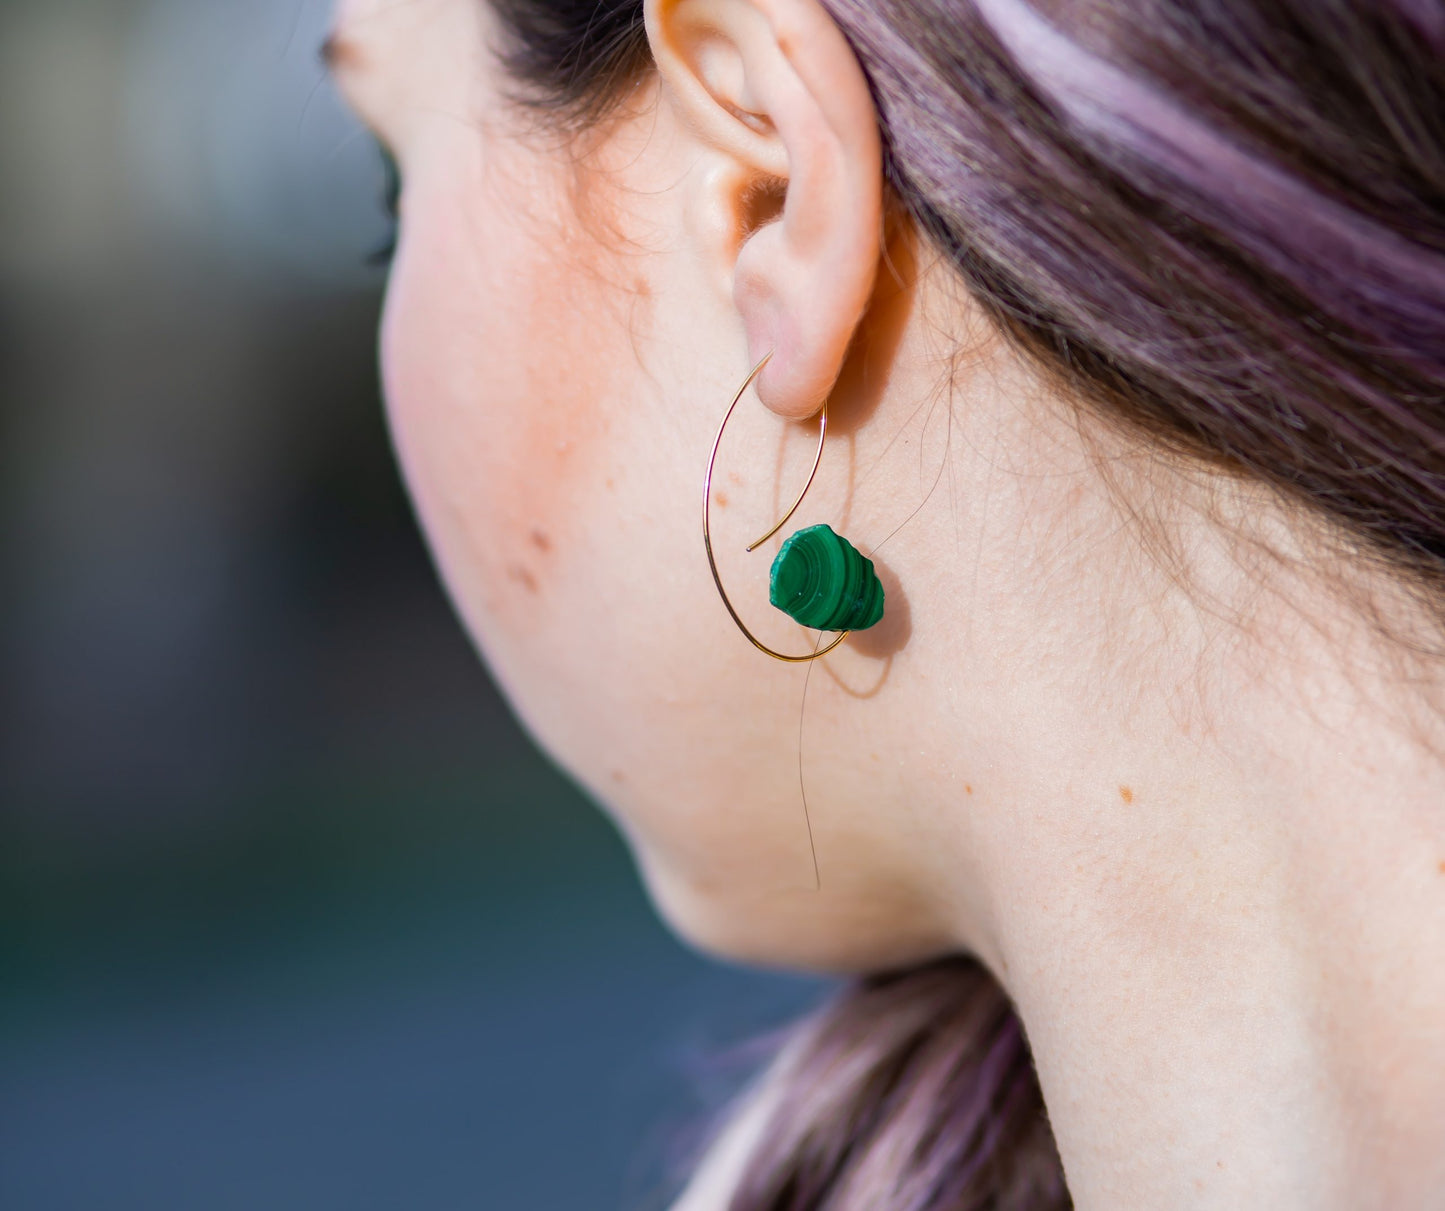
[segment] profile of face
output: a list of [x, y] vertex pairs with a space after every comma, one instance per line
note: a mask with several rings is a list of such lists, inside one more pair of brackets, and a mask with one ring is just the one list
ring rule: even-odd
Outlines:
[[[1255, 476], [1178, 456], [1124, 408], [1106, 415], [1008, 342], [885, 188], [877, 109], [859, 61], [819, 0], [645, 0], [650, 69], [584, 123], [519, 103], [498, 15], [479, 0], [340, 0], [329, 57], [346, 96], [400, 163], [402, 224], [381, 337], [385, 396], [404, 474], [448, 592], [504, 691], [539, 742], [615, 817], [666, 920], [695, 945], [742, 960], [842, 972], [901, 967], [944, 953], [971, 952], [1000, 979], [1024, 1021], [1074, 1187], [1105, 1205], [1196, 1205], [1206, 1177], [1225, 1205], [1296, 1205], [1261, 1192], [1299, 1188], [1282, 1155], [1317, 1177], [1352, 1147], [1359, 1104], [1409, 1105], [1420, 1156], [1439, 1156], [1429, 1071], [1409, 1060], [1438, 1041], [1439, 974], [1394, 987], [1380, 973], [1440, 972], [1417, 957], [1445, 937], [1441, 714], [1418, 713], [1400, 686], [1438, 687], [1438, 670], [1401, 679], [1379, 636], [1418, 606], [1374, 560], [1337, 559], [1341, 535]], [[1168, 290], [1188, 277], [1195, 253], [1150, 219], [1135, 223], [1116, 193], [1074, 194], [1018, 193], [1056, 225], [1006, 219], [1031, 289], [1050, 273], [1068, 222], [1073, 271], [1057, 278], [1053, 315], [1090, 290], [1137, 320], [1147, 293], [1153, 344], [1100, 305], [1082, 327], [1115, 333], [1103, 366], [1160, 352], [1186, 362], [1162, 409], [1227, 363], [1263, 377], [1232, 400], [1224, 448], [1294, 459], [1303, 429], [1281, 424], [1281, 456], [1259, 402], [1277, 389], [1290, 417], [1325, 416], [1319, 497], [1339, 507], [1363, 481], [1336, 438], [1379, 409], [1281, 383], [1274, 333], [1329, 337], [1312, 312], [1264, 311], [1250, 272], [1208, 342], [1191, 338]], [[702, 544], [702, 483], [723, 413], [766, 354], [724, 435], [708, 500], [719, 577], [746, 624], [771, 648], [802, 655], [818, 640], [767, 604], [772, 541], [748, 555], [807, 479], [825, 401], [829, 433], [817, 478], [787, 530], [826, 521], [874, 560], [887, 595], [883, 621], [813, 664], [778, 663], [747, 642], [720, 601]], [[986, 10], [995, 36], [1051, 73], [1072, 113], [1157, 142], [1099, 107], [1152, 93], [1064, 38], [1027, 3], [978, 0], [950, 37]], [[1269, 189], [1248, 196], [1239, 181], [1279, 182], [1207, 126], [1154, 107], [1169, 136], [1195, 140], [1174, 166], [1235, 164], [1222, 215], [1273, 224], [1270, 251], [1287, 239]], [[1345, 226], [1334, 202], [1295, 185], [1301, 258]], [[889, 137], [925, 160], [938, 129], [925, 96]], [[1140, 1157], [1162, 1158], [1161, 1195], [1141, 1199]], [[1179, 431], [1227, 413], [1203, 392]], [[1401, 266], [1395, 233], [1373, 233], [1380, 266]], [[1380, 1076], [1381, 1021], [1397, 1048]], [[1333, 1109], [1297, 1113], [1327, 1085]], [[1186, 208], [1219, 182], [1191, 178]], [[981, 127], [955, 134], [965, 160]]]
[[[1098, 830], [1091, 804], [1126, 805], [1174, 772], [1194, 700], [1139, 695], [1138, 676], [1203, 642], [1199, 610], [1159, 584], [1121, 533], [1112, 491], [1129, 470], [1119, 459], [1110, 486], [1095, 471], [1102, 442], [1040, 389], [884, 200], [877, 120], [866, 81], [843, 36], [815, 0], [657, 0], [646, 11], [656, 65], [600, 124], [569, 132], [520, 105], [500, 57], [497, 19], [479, 0], [342, 0], [331, 59], [349, 101], [397, 157], [404, 182], [401, 232], [381, 335], [384, 388], [403, 471], [444, 581], [469, 631], [531, 733], [619, 822], [664, 917], [699, 946], [750, 960], [843, 971], [893, 965], [963, 946], [998, 963], [989, 903], [1019, 847], [1066, 849], [1072, 840], [1044, 820], [1058, 802], [1085, 804], [1080, 827]], [[774, 649], [802, 654], [817, 640], [767, 604], [770, 546], [743, 553], [789, 506], [812, 465], [818, 407], [828, 400], [829, 437], [817, 479], [789, 528], [826, 521], [874, 557], [888, 598], [884, 620], [815, 665], [781, 664], [756, 651], [729, 619], [712, 580], [701, 541], [701, 486], [719, 421], [750, 367], [773, 354], [726, 431], [710, 502], [720, 576], [749, 626]], [[1129, 642], [1138, 602], [1170, 642]], [[1117, 728], [1103, 744], [1095, 720]]]
[[[701, 484], [716, 427], [766, 333], [766, 321], [741, 316], [733, 297], [740, 259], [787, 257], [788, 246], [761, 247], [760, 230], [780, 224], [776, 189], [757, 188], [755, 178], [788, 169], [767, 118], [731, 117], [721, 106], [757, 107], [742, 71], [759, 18], [749, 5], [716, 6], [711, 30], [678, 18], [679, 71], [717, 91], [680, 101], [646, 80], [601, 131], [563, 138], [517, 105], [497, 54], [495, 20], [478, 0], [345, 0], [336, 15], [335, 71], [351, 103], [395, 154], [404, 182], [401, 232], [382, 329], [383, 380], [395, 444], [427, 538], [459, 613], [520, 716], [546, 749], [616, 817], [663, 912], [684, 935], [729, 954], [829, 967], [851, 967], [934, 945], [870, 812], [850, 816], [859, 755], [880, 787], [900, 752], [916, 747], [887, 706], [899, 680], [911, 677], [908, 606], [884, 554], [879, 567], [894, 596], [886, 622], [811, 675], [757, 653], [730, 622], [711, 578], [700, 537]], [[807, 475], [817, 431], [746, 399], [718, 461], [712, 504], [720, 571], [751, 626], [777, 648], [804, 652], [815, 639], [767, 605], [768, 553], [741, 553], [787, 506]], [[825, 461], [795, 524], [821, 520], [877, 538], [905, 501], [874, 500], [861, 470], [885, 444], [874, 418], [835, 405]], [[718, 139], [694, 124], [705, 105], [737, 128]], [[852, 221], [878, 227], [876, 183]], [[856, 157], [876, 173], [878, 148], [864, 137]], [[816, 410], [783, 385], [797, 417]]]

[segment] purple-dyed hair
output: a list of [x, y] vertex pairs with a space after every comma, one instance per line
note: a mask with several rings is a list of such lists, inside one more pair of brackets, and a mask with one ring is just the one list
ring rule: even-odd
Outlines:
[[[1264, 483], [1328, 523], [1338, 554], [1387, 563], [1445, 621], [1445, 0], [823, 0], [859, 56], [878, 107], [889, 186], [995, 322], [1067, 395], [1164, 450]], [[1001, 990], [974, 962], [959, 960], [859, 982], [809, 1024], [776, 1062], [772, 1119], [731, 1202], [731, 1211], [963, 1211], [1067, 1207], [1068, 1199], [1022, 1031]], [[536, 107], [573, 126], [603, 117], [611, 100], [650, 66], [640, 0], [492, 0], [511, 36], [508, 64]]]
[[1001, 988], [976, 961], [954, 958], [859, 981], [799, 1025], [787, 1041], [757, 1094], [765, 1100], [769, 1116], [729, 1205], [730, 1211], [1048, 1211], [1070, 1205], [1022, 1027]]
[[1263, 480], [1327, 518], [1355, 554], [1380, 556], [1430, 582], [1438, 605], [1445, 560], [1445, 5], [1429, 0], [1054, 0], [1034, 7], [1022, 0], [826, 0], [857, 50], [875, 90], [896, 190], [1001, 325], [1078, 399], [1184, 453]]

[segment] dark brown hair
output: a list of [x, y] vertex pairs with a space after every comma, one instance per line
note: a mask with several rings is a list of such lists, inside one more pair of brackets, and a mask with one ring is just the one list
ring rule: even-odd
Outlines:
[[[1439, 618], [1445, 608], [1445, 0], [850, 0], [823, 0], [860, 58], [879, 112], [888, 185], [1001, 330], [1071, 397], [1164, 450], [1264, 484], [1327, 523], [1338, 553], [1387, 565]], [[960, 960], [860, 982], [844, 993], [781, 1059], [782, 1098], [732, 1202], [732, 1211], [935, 1211], [1068, 1205], [1023, 1035], [1001, 991], [976, 964]], [[508, 32], [508, 64], [534, 106], [573, 128], [594, 121], [649, 62], [640, 0], [493, 0]]]

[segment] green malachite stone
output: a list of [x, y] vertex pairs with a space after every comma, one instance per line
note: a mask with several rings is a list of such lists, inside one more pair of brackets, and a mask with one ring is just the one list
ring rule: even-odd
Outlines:
[[770, 602], [806, 627], [825, 631], [864, 630], [880, 621], [884, 608], [884, 591], [871, 563], [848, 541], [823, 523], [797, 531], [784, 542], [771, 567]]

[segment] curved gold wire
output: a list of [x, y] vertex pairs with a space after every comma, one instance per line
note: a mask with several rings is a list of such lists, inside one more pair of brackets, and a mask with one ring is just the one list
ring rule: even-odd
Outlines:
[[[744, 635], [756, 648], [777, 660], [790, 663], [808, 663], [829, 653], [845, 640], [851, 632], [842, 630], [828, 645], [806, 654], [794, 655], [777, 652], [758, 640], [743, 622], [723, 588], [712, 547], [710, 528], [710, 506], [714, 469], [724, 430], [742, 396], [772, 356], [771, 350], [757, 363], [736, 393], [724, 416], [713, 445], [705, 479], [703, 507], [703, 538], [708, 561], [716, 586], [724, 604], [733, 620]], [[750, 552], [777, 533], [799, 507], [817, 472], [821, 459], [827, 424], [827, 409], [825, 400], [820, 419], [819, 444], [811, 472], [806, 483], [791, 507], [769, 531], [745, 549]]]

